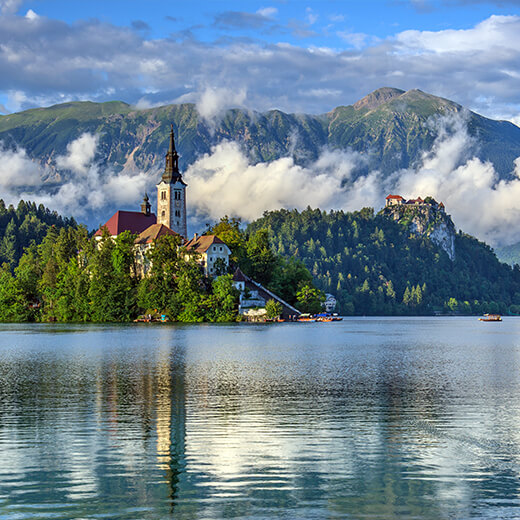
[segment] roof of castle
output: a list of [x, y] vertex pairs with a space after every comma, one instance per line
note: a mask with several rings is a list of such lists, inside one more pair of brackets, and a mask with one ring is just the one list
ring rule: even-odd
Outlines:
[[152, 213], [149, 216], [141, 212], [129, 211], [123, 211], [119, 210], [102, 226], [96, 232], [94, 236], [102, 236], [103, 232], [103, 228], [106, 228], [111, 236], [116, 236], [127, 230], [134, 234], [139, 234], [152, 225], [156, 223], [156, 215]]
[[214, 235], [203, 235], [201, 236], [195, 237], [188, 241], [185, 245], [186, 249], [195, 251], [199, 253], [204, 253], [208, 250], [211, 245], [215, 244], [219, 244], [226, 245], [218, 236]]
[[386, 197], [387, 200], [392, 199], [400, 200], [404, 200], [402, 196], [398, 195], [393, 195], [391, 194]]
[[147, 244], [152, 243], [159, 238], [167, 235], [180, 236], [180, 235], [166, 226], [162, 224], [157, 223], [150, 226], [143, 231], [138, 236], [135, 241], [136, 244]]

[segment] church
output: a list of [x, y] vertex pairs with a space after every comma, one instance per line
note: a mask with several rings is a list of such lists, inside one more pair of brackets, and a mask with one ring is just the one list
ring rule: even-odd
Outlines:
[[[228, 267], [231, 252], [227, 245], [214, 235], [206, 235], [202, 237], [195, 235], [193, 239], [187, 241], [187, 229], [186, 184], [183, 179], [178, 167], [179, 157], [175, 145], [173, 125], [171, 125], [169, 145], [168, 151], [165, 157], [165, 168], [160, 181], [157, 185], [157, 215], [151, 212], [151, 206], [147, 193], [138, 211], [117, 211], [94, 235], [97, 239], [101, 238], [105, 228], [113, 239], [126, 230], [138, 235], [135, 242], [138, 262], [144, 262], [146, 251], [153, 246], [154, 241], [164, 235], [179, 235], [188, 255], [197, 253], [197, 260], [203, 268], [206, 276], [215, 276], [220, 270], [215, 269], [215, 262]], [[148, 270], [143, 264], [143, 274]]]

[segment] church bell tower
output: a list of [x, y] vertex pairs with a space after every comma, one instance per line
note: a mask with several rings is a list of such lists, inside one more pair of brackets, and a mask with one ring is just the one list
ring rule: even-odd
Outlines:
[[187, 239], [186, 202], [186, 184], [183, 180], [178, 168], [178, 154], [175, 148], [173, 125], [171, 125], [170, 140], [169, 149], [166, 155], [166, 160], [165, 169], [160, 182], [157, 186], [157, 223], [163, 224], [183, 237]]

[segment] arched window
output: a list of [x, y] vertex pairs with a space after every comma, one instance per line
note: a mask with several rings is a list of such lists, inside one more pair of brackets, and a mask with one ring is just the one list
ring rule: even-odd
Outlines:
[[165, 215], [165, 210], [163, 210], [161, 214], [162, 217], [166, 216]]

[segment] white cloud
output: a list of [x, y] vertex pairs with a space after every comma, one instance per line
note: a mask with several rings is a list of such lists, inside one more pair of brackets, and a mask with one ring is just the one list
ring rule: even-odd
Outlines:
[[18, 10], [21, 5], [23, 1], [24, 0], [0, 0], [0, 13], [4, 15], [7, 14], [14, 14]]
[[202, 117], [208, 121], [212, 121], [224, 111], [230, 108], [238, 108], [243, 107], [247, 97], [247, 92], [245, 88], [239, 88], [235, 89], [229, 88], [219, 88], [207, 87], [200, 95], [197, 105], [197, 110]]
[[56, 162], [57, 166], [60, 168], [72, 170], [75, 174], [85, 174], [88, 170], [94, 158], [98, 142], [98, 136], [86, 133], [67, 145], [67, 155], [57, 157]]
[[13, 149], [4, 148], [3, 143], [0, 142], [0, 187], [3, 189], [9, 189], [24, 186], [38, 186], [42, 180], [42, 171], [36, 162], [31, 160], [24, 149]]
[[[102, 210], [137, 205], [150, 183], [150, 177], [143, 172], [132, 173], [124, 172], [117, 173], [109, 169], [101, 169], [94, 160], [98, 141], [96, 136], [86, 133], [68, 144], [66, 155], [57, 157], [56, 164], [65, 180], [60, 186], [54, 188], [42, 183], [42, 178], [49, 174], [48, 168], [43, 168], [28, 158], [25, 150], [21, 149], [16, 150], [0, 149], [0, 181], [1, 197], [10, 202], [16, 203], [20, 199], [31, 200], [44, 205], [65, 215], [72, 215], [76, 217], [82, 217], [93, 213], [102, 214]], [[69, 170], [68, 176], [65, 170]]]
[[256, 13], [262, 16], [267, 18], [271, 18], [275, 16], [278, 12], [278, 9], [274, 7], [268, 7], [264, 8], [258, 9]]
[[225, 214], [237, 215], [248, 221], [260, 217], [265, 210], [278, 209], [282, 207], [303, 209], [309, 205], [326, 209], [334, 208], [357, 209], [357, 205], [362, 201], [366, 204], [376, 204], [380, 197], [377, 185], [378, 174], [374, 173], [362, 180], [352, 181], [352, 174], [363, 162], [362, 156], [353, 152], [346, 152], [325, 150], [317, 160], [306, 168], [295, 164], [292, 158], [286, 157], [267, 163], [251, 164], [237, 143], [228, 141], [214, 147], [211, 154], [207, 154], [190, 166], [186, 173], [189, 184], [191, 206], [195, 214], [209, 216], [216, 219]]
[[39, 17], [36, 12], [31, 9], [30, 9], [26, 12], [25, 17], [29, 20], [37, 20]]
[[341, 38], [347, 43], [357, 49], [360, 49], [364, 47], [366, 42], [369, 37], [369, 35], [363, 33], [359, 33], [347, 31], [337, 31], [337, 35]]
[[396, 36], [402, 51], [411, 53], [426, 52], [459, 54], [468, 52], [472, 54], [481, 51], [489, 51], [496, 48], [512, 50], [517, 52], [520, 41], [520, 34], [518, 30], [520, 22], [520, 16], [500, 16], [494, 15], [478, 24], [474, 28], [461, 30], [422, 31], [412, 30], [404, 31]]

